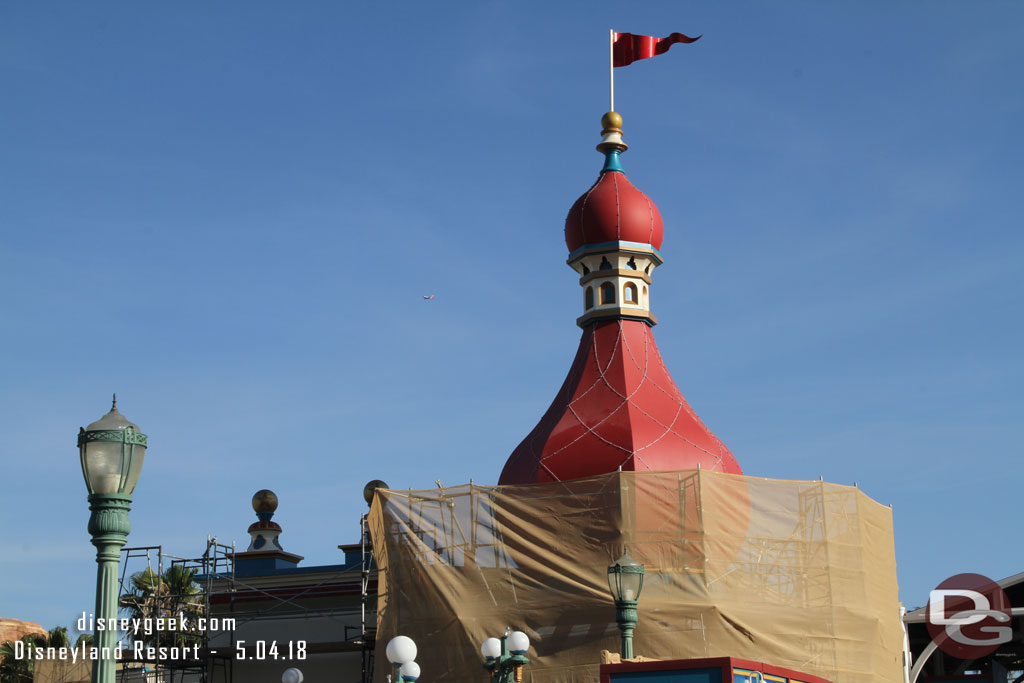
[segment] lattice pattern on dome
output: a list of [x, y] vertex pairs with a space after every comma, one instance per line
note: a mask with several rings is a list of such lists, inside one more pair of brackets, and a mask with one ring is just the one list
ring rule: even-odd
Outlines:
[[638, 320], [607, 320], [585, 327], [577, 354], [566, 379], [546, 414], [508, 459], [498, 482], [503, 485], [575, 479], [615, 471], [659, 471], [701, 468], [737, 474], [743, 474], [731, 452], [700, 420], [677, 388], [659, 354], [650, 326]]

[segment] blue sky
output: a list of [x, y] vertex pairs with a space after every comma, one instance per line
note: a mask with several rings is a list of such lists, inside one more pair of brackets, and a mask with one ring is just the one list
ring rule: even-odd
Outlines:
[[1016, 539], [1024, 437], [1021, 204], [1024, 103], [1023, 5], [1016, 2], [789, 2], [117, 3], [0, 3], [0, 297], [0, 407], [7, 520], [0, 560], [0, 616], [67, 625], [92, 606], [95, 567], [75, 440], [78, 428], [101, 417], [116, 390], [121, 410], [150, 436], [151, 446], [136, 494], [129, 545], [161, 545], [172, 554], [198, 556], [208, 534], [245, 544], [252, 492], [268, 486], [279, 494], [284, 547], [316, 565], [340, 561], [336, 545], [357, 540], [362, 484], [377, 477], [400, 489], [496, 480], [507, 456], [539, 419], [564, 378], [577, 345], [580, 295], [562, 240], [563, 216], [600, 170], [599, 118], [607, 108], [607, 31], [705, 34], [699, 42], [616, 71], [617, 104], [631, 149], [622, 159], [628, 176], [661, 207], [666, 235], [651, 295], [660, 350], [684, 395], [750, 475], [853, 483], [894, 510], [901, 599], [913, 607], [950, 574], [971, 570], [997, 578], [1024, 570]]

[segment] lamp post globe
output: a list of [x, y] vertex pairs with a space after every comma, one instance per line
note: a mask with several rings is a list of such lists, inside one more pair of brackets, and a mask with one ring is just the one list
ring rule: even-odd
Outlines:
[[524, 654], [528, 651], [530, 643], [527, 634], [521, 631], [514, 631], [507, 636], [507, 643], [509, 651], [513, 654]]
[[304, 677], [301, 671], [297, 668], [287, 668], [282, 675], [282, 683], [303, 683]]
[[417, 648], [415, 643], [411, 638], [400, 635], [391, 639], [386, 648], [386, 658], [393, 664], [403, 664], [414, 660], [417, 654]]
[[499, 657], [502, 653], [502, 645], [499, 639], [491, 637], [484, 640], [481, 646], [481, 652], [485, 659], [489, 661]]
[[401, 665], [399, 672], [404, 680], [409, 681], [415, 681], [419, 676], [421, 672], [420, 667], [414, 660]]
[[388, 660], [393, 666], [393, 676], [392, 683], [403, 683], [407, 681], [414, 681], [420, 676], [420, 666], [414, 661], [417, 654], [417, 646], [411, 638], [400, 635], [391, 639], [388, 643], [385, 653]]
[[523, 676], [523, 666], [529, 663], [529, 659], [525, 655], [530, 645], [528, 636], [520, 630], [512, 632], [509, 627], [502, 638], [487, 638], [481, 645], [481, 652], [485, 659], [484, 668], [490, 672], [492, 683], [521, 683]]
[[616, 606], [616, 620], [621, 633], [621, 655], [623, 659], [633, 659], [633, 633], [638, 620], [637, 606], [644, 579], [644, 565], [635, 561], [626, 551], [623, 556], [607, 567], [609, 588]]
[[[130, 531], [129, 513], [133, 492], [138, 480], [148, 442], [146, 435], [117, 410], [115, 394], [111, 410], [99, 420], [80, 430], [78, 436], [80, 462], [88, 493], [91, 514], [88, 529], [97, 552], [97, 573], [95, 618], [109, 625], [117, 616], [117, 572], [121, 550]], [[117, 630], [96, 628], [95, 643], [99, 653], [93, 664], [92, 683], [114, 683], [116, 663], [113, 656], [116, 644]]]

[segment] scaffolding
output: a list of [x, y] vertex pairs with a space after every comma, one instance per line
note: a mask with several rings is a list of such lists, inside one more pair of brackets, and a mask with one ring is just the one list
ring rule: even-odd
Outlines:
[[[360, 669], [340, 667], [334, 680], [349, 683], [358, 675], [361, 683], [372, 682], [376, 639], [376, 570], [366, 515], [360, 515], [360, 543], [338, 547], [359, 557], [324, 571], [305, 583], [309, 573], [299, 573], [295, 583], [268, 586], [262, 574], [250, 576], [236, 572], [237, 560], [246, 555], [210, 536], [206, 540], [206, 549], [200, 557], [171, 556], [159, 545], [122, 548], [118, 602], [121, 618], [168, 618], [184, 613], [187, 629], [123, 630], [118, 636], [126, 645], [117, 681], [155, 683], [233, 683], [237, 673], [236, 659], [253, 659], [254, 646], [236, 638], [236, 630], [248, 626], [261, 633], [285, 631], [297, 624], [319, 620], [323, 632], [338, 632], [338, 641], [311, 643], [307, 654], [360, 654]], [[189, 653], [185, 658], [160, 658], [158, 647], [176, 647]], [[133, 643], [140, 642], [138, 657]], [[358, 590], [358, 604], [352, 602]], [[352, 579], [358, 570], [358, 583]], [[229, 622], [234, 628], [223, 628]]]
[[374, 618], [371, 626], [368, 620], [369, 591], [371, 574], [375, 568], [373, 558], [372, 545], [368, 525], [368, 514], [362, 514], [360, 518], [360, 584], [361, 588], [360, 599], [361, 618], [359, 643], [361, 650], [361, 683], [371, 683], [373, 678], [375, 643], [376, 639], [376, 603], [373, 607]]
[[[452, 495], [441, 487], [424, 495], [408, 490], [405, 514], [395, 520], [396, 529], [409, 523], [417, 540], [410, 550], [428, 564], [440, 563], [452, 567], [474, 566], [493, 569], [509, 569], [515, 566], [506, 550], [500, 524], [497, 521], [489, 489], [471, 483], [465, 487], [461, 487], [458, 494]], [[469, 505], [463, 499], [461, 488], [467, 488]]]
[[[205, 553], [200, 558], [188, 558], [165, 553], [160, 545], [122, 548], [122, 558], [119, 586], [118, 605], [122, 617], [141, 619], [140, 626], [119, 632], [121, 641], [141, 644], [137, 654], [134, 645], [126, 650], [117, 677], [118, 681], [144, 681], [148, 683], [231, 683], [231, 657], [210, 651], [210, 630], [200, 627], [211, 613], [210, 604], [213, 582], [219, 576], [233, 576], [233, 564], [230, 559], [235, 547], [219, 543], [216, 538], [208, 537]], [[154, 620], [185, 616], [186, 626], [177, 629], [159, 628]], [[195, 655], [188, 657], [160, 657], [160, 648], [179, 648], [180, 652]]]

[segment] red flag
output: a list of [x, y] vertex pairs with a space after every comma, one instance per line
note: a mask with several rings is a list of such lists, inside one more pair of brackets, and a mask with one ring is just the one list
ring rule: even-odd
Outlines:
[[677, 32], [665, 38], [659, 38], [652, 36], [636, 35], [628, 33], [614, 33], [613, 44], [613, 67], [627, 66], [636, 60], [649, 58], [667, 52], [674, 43], [693, 43], [702, 36], [692, 38]]

